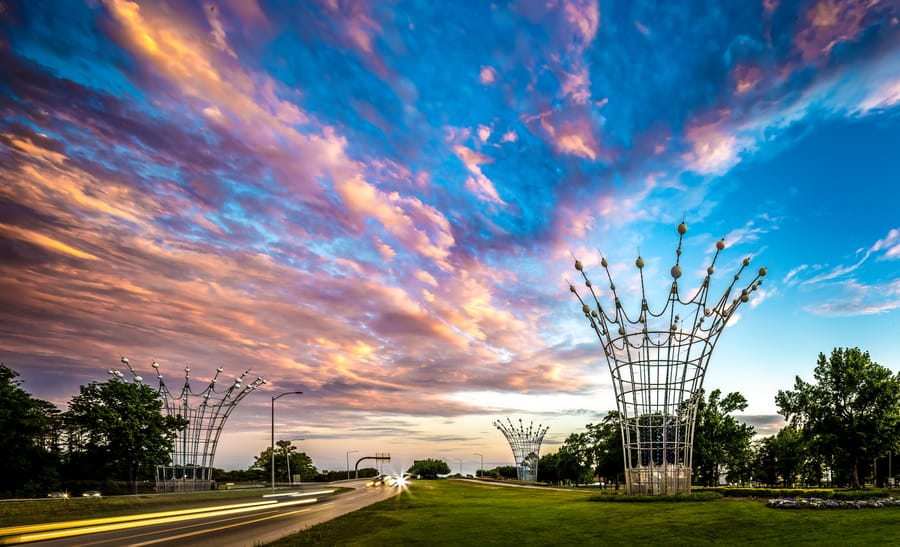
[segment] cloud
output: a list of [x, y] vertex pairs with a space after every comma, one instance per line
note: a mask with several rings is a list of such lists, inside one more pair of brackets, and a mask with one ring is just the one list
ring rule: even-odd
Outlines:
[[893, 229], [888, 232], [886, 237], [877, 241], [872, 247], [872, 252], [879, 252], [884, 251], [882, 257], [885, 259], [900, 259], [900, 229]]
[[847, 265], [839, 265], [832, 268], [827, 272], [810, 277], [801, 283], [803, 285], [812, 285], [844, 277], [856, 271], [874, 254], [880, 254], [879, 259], [892, 259], [898, 257], [898, 245], [900, 245], [900, 230], [896, 229], [891, 229], [886, 237], [878, 240], [869, 248], [864, 251], [862, 256], [857, 262]]
[[486, 85], [491, 84], [495, 82], [497, 78], [497, 74], [496, 70], [492, 67], [488, 66], [482, 66], [480, 70], [479, 78], [481, 83]]
[[740, 421], [755, 428], [756, 437], [765, 437], [772, 436], [776, 434], [788, 424], [782, 415], [774, 414], [768, 415], [750, 414], [738, 414], [734, 416]]
[[482, 171], [480, 166], [493, 161], [490, 157], [472, 150], [461, 145], [457, 145], [453, 147], [453, 151], [472, 175], [466, 179], [465, 185], [467, 189], [482, 200], [502, 205], [506, 204], [500, 197], [492, 181], [485, 176]]
[[770, 298], [779, 294], [778, 289], [774, 288], [770, 289], [758, 288], [751, 297], [749, 304], [751, 308], [756, 308], [766, 300]]
[[[868, 248], [858, 250], [856, 254], [861, 255], [856, 262], [829, 267], [818, 264], [810, 266], [802, 265], [790, 271], [785, 279], [785, 283], [792, 286], [798, 285], [807, 289], [825, 291], [824, 295], [818, 303], [805, 306], [806, 310], [813, 314], [827, 316], [852, 316], [880, 314], [900, 308], [900, 281], [895, 274], [889, 272], [886, 279], [873, 282], [863, 282], [859, 280], [862, 274], [869, 278], [878, 279], [874, 272], [865, 272], [875, 268], [878, 263], [896, 258], [900, 229], [891, 229], [885, 237], [878, 240]], [[801, 280], [800, 275], [807, 272], [813, 274]], [[869, 261], [874, 254], [875, 260]]]
[[205, 5], [205, 10], [208, 22], [212, 28], [211, 33], [213, 44], [216, 48], [226, 53], [230, 56], [236, 59], [237, 56], [233, 49], [228, 45], [224, 27], [218, 15], [218, 10], [214, 4], [209, 3]]
[[809, 264], [802, 264], [791, 269], [785, 276], [782, 282], [790, 286], [798, 284], [795, 279], [800, 273], [809, 268]]
[[895, 280], [880, 284], [865, 284], [853, 281], [839, 282], [835, 288], [841, 291], [840, 295], [819, 304], [811, 304], [804, 307], [805, 310], [816, 315], [832, 317], [846, 317], [881, 314], [900, 309], [900, 280]]
[[686, 140], [690, 143], [692, 150], [683, 156], [689, 169], [704, 175], [721, 175], [727, 172], [741, 161], [741, 155], [754, 150], [755, 145], [752, 140], [734, 135], [728, 127], [730, 113], [726, 111], [719, 114], [719, 119], [705, 123], [699, 121], [687, 128], [686, 133]]

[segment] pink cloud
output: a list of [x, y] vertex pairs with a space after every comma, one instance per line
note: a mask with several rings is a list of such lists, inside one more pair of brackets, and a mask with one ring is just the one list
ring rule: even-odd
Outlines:
[[480, 82], [485, 85], [494, 83], [497, 78], [497, 72], [493, 67], [489, 66], [482, 66], [479, 74]]
[[566, 22], [576, 31], [576, 35], [585, 46], [591, 43], [595, 38], [600, 22], [600, 16], [598, 3], [594, 0], [564, 0], [562, 3], [562, 9], [565, 15]]
[[[608, 160], [608, 153], [603, 151], [594, 134], [594, 128], [589, 118], [572, 116], [567, 118], [557, 113], [549, 112], [539, 116], [540, 126], [546, 134], [548, 140], [558, 152], [576, 156], [593, 161], [599, 159]], [[558, 117], [558, 122], [553, 118]]]
[[571, 99], [574, 104], [581, 105], [587, 104], [590, 100], [591, 96], [590, 85], [591, 87], [590, 75], [587, 67], [583, 65], [577, 67], [574, 72], [565, 72], [562, 79], [561, 88], [562, 95]]
[[820, 0], [809, 8], [804, 15], [803, 26], [794, 39], [795, 46], [801, 53], [803, 60], [807, 62], [819, 62], [827, 56], [834, 45], [842, 41], [854, 40], [863, 28], [862, 23], [869, 11], [876, 8], [877, 3], [870, 0]]
[[[401, 197], [397, 192], [386, 194], [359, 176], [355, 176], [335, 183], [335, 188], [348, 208], [361, 218], [372, 218], [378, 220], [385, 229], [399, 240], [404, 242], [410, 249], [434, 261], [436, 265], [445, 270], [453, 269], [448, 260], [451, 248], [455, 243], [448, 221], [436, 210], [414, 197]], [[413, 213], [408, 215], [406, 209]]]
[[209, 3], [204, 6], [208, 23], [212, 29], [210, 33], [214, 47], [226, 53], [233, 58], [238, 58], [233, 49], [229, 46], [227, 42], [225, 29], [219, 16], [217, 7], [213, 3]]
[[755, 89], [759, 84], [762, 77], [761, 71], [758, 67], [745, 65], [738, 65], [732, 72], [732, 78], [735, 83], [735, 92], [740, 95], [745, 94]]
[[701, 117], [690, 124], [685, 132], [686, 139], [691, 146], [691, 150], [683, 155], [689, 169], [701, 174], [723, 174], [740, 162], [740, 154], [746, 150], [754, 148], [755, 144], [751, 140], [738, 136], [729, 125], [730, 111], [725, 110], [715, 114], [713, 121], [707, 121], [708, 116]]
[[432, 286], [436, 287], [438, 284], [435, 278], [429, 273], [423, 270], [417, 270], [414, 274], [415, 278], [422, 282]]

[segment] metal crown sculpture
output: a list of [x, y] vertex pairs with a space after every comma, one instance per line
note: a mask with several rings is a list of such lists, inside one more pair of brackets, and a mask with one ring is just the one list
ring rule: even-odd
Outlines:
[[511, 448], [516, 462], [517, 476], [519, 480], [533, 482], [537, 480], [540, 446], [549, 426], [543, 427], [539, 424], [536, 430], [531, 423], [526, 430], [520, 418], [517, 429], [507, 416], [508, 427], [499, 420], [493, 422], [494, 426], [504, 434]]
[[[179, 393], [175, 394], [168, 389], [159, 370], [160, 365], [154, 360], [151, 365], [156, 373], [159, 384], [158, 392], [166, 412], [170, 416], [180, 415], [188, 421], [187, 429], [176, 433], [170, 466], [158, 466], [158, 491], [189, 490], [208, 490], [212, 481], [213, 464], [218, 441], [226, 420], [239, 402], [247, 395], [261, 385], [267, 383], [265, 379], [258, 377], [245, 386], [244, 381], [249, 369], [242, 374], [221, 391], [216, 391], [216, 382], [224, 368], [218, 367], [214, 376], [207, 386], [199, 392], [193, 392], [190, 385], [190, 366], [184, 368], [184, 383]], [[125, 356], [120, 361], [129, 368], [135, 383], [140, 383], [144, 380], [134, 370]], [[122, 373], [116, 370], [109, 370], [110, 375], [124, 380]], [[191, 399], [198, 402], [191, 406]]]
[[686, 224], [678, 224], [679, 239], [675, 263], [670, 272], [673, 279], [665, 305], [656, 313], [648, 305], [643, 276], [644, 260], [639, 256], [636, 261], [641, 283], [641, 308], [636, 320], [625, 312], [609, 272], [606, 258], [601, 259], [614, 303], [614, 309], [601, 307], [597, 291], [577, 259], [575, 265], [591, 295], [582, 298], [573, 284], [568, 286], [582, 304], [582, 310], [603, 346], [612, 378], [620, 419], [625, 462], [626, 490], [628, 494], [690, 493], [693, 433], [698, 400], [709, 360], [722, 330], [738, 308], [762, 282], [767, 268], [760, 268], [755, 278], [733, 298], [729, 300], [742, 273], [751, 261], [747, 257], [725, 292], [711, 308], [707, 304], [711, 278], [718, 255], [725, 247], [724, 239], [717, 241], [715, 253], [700, 287], [692, 297], [684, 301], [679, 292], [678, 280], [682, 274], [680, 260]]

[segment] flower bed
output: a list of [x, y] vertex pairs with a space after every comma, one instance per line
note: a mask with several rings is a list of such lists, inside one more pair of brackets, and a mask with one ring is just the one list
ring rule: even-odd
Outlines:
[[871, 508], [900, 507], [900, 499], [890, 497], [881, 499], [849, 500], [810, 498], [805, 498], [801, 497], [795, 498], [788, 497], [770, 499], [767, 503], [767, 507], [782, 509], [850, 509]]

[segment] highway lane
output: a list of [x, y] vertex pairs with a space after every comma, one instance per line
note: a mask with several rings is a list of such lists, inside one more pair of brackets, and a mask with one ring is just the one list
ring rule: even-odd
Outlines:
[[[387, 486], [366, 486], [364, 481], [340, 484], [355, 487], [352, 491], [326, 497], [315, 503], [304, 503], [302, 498], [291, 499], [283, 498], [276, 504], [229, 509], [220, 508], [212, 513], [203, 513], [166, 518], [165, 522], [134, 527], [134, 521], [122, 524], [123, 529], [104, 531], [81, 535], [44, 540], [30, 544], [42, 547], [49, 546], [139, 546], [162, 545], [168, 546], [237, 547], [260, 545], [389, 498], [399, 493], [400, 488]], [[23, 534], [22, 539], [28, 539], [29, 535]]]

